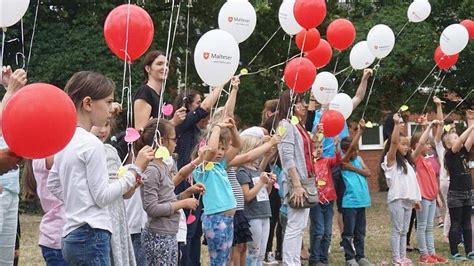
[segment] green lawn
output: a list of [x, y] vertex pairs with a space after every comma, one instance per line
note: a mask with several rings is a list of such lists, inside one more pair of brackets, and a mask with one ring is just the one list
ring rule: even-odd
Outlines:
[[[372, 196], [372, 207], [367, 210], [367, 216], [366, 256], [374, 263], [379, 266], [382, 262], [390, 262], [390, 222], [389, 215], [386, 203], [386, 193], [374, 193]], [[38, 234], [38, 227], [41, 217], [29, 215], [21, 215], [22, 236], [21, 243], [21, 254], [20, 265], [44, 265], [39, 247], [37, 246]], [[333, 229], [333, 235], [330, 259], [331, 264], [336, 265], [344, 265], [344, 259], [343, 252], [339, 251], [337, 246], [340, 240], [336, 223], [334, 223]], [[435, 228], [435, 237], [437, 252], [444, 256], [448, 256], [448, 244], [442, 241], [442, 229]], [[203, 247], [203, 265], [208, 265], [208, 260], [206, 247]], [[417, 261], [419, 255], [412, 253], [408, 254], [413, 261]], [[416, 236], [412, 233], [412, 245], [416, 246]], [[305, 242], [308, 246], [308, 235], [306, 232], [305, 238]], [[467, 262], [465, 265], [469, 265]]]

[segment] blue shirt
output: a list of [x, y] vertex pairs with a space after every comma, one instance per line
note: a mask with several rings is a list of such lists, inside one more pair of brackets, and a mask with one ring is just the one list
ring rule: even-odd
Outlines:
[[[283, 181], [284, 183], [284, 178], [282, 169], [277, 165], [274, 165], [274, 167], [270, 166], [272, 171], [277, 177], [277, 182], [279, 186], [278, 195], [284, 200], [285, 195]], [[282, 202], [281, 206], [279, 211], [284, 214], [287, 215], [288, 211], [288, 206]]]
[[[351, 171], [346, 170], [342, 170], [342, 175], [346, 188], [343, 196], [342, 205], [343, 208], [363, 208], [371, 206], [370, 195], [368, 185], [366, 177], [358, 173]], [[353, 166], [359, 169], [363, 169], [360, 157], [350, 161]]]
[[[335, 155], [335, 151], [334, 138], [323, 138], [323, 152], [322, 157], [334, 157]], [[318, 124], [320, 123], [321, 115], [321, 111], [319, 110], [315, 112], [314, 122], [313, 124], [312, 133], [314, 133], [316, 129]], [[340, 140], [350, 135], [349, 134], [347, 123], [345, 123], [344, 126], [343, 130], [341, 132], [338, 136]]]
[[204, 210], [204, 214], [207, 215], [214, 214], [230, 210], [236, 208], [236, 200], [231, 187], [227, 172], [226, 173], [227, 162], [224, 160], [219, 162], [215, 162], [213, 170], [205, 171], [197, 167], [193, 172], [193, 177], [195, 181], [204, 184], [206, 191], [203, 196]]
[[[19, 169], [15, 169], [17, 170], [12, 170], [2, 175], [0, 175], [0, 184], [3, 188], [3, 189], [7, 190], [12, 193], [17, 194], [19, 194], [20, 190], [19, 181]], [[4, 149], [8, 148], [8, 147], [2, 135], [1, 137], [0, 135], [0, 149]]]

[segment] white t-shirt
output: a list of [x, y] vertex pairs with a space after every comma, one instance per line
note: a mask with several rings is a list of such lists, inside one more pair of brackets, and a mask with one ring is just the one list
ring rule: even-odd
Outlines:
[[60, 152], [54, 156], [54, 163], [48, 177], [47, 187], [51, 193], [64, 202], [66, 222], [63, 231], [63, 237], [67, 235], [74, 230], [86, 224], [93, 228], [107, 230], [111, 233], [111, 220], [108, 212], [107, 205], [120, 197], [134, 185], [135, 181], [135, 176], [130, 172], [128, 172], [116, 182], [109, 183], [109, 178], [104, 147], [104, 144], [95, 136], [81, 127], [77, 127], [74, 136], [68, 145]]
[[440, 180], [448, 180], [449, 182], [449, 175], [445, 167], [444, 161], [445, 153], [445, 149], [441, 141], [437, 143], [435, 141], [435, 147], [440, 164]]
[[421, 195], [417, 180], [416, 174], [414, 168], [407, 162], [407, 173], [405, 174], [402, 168], [397, 167], [396, 163], [388, 168], [387, 157], [386, 155], [383, 162], [381, 166], [384, 171], [389, 189], [387, 200], [388, 204], [394, 200], [403, 199], [409, 200], [415, 202], [421, 201]]
[[145, 227], [147, 220], [147, 215], [143, 207], [143, 205], [140, 191], [138, 189], [130, 199], [125, 199], [125, 206], [127, 218], [127, 222], [130, 234], [137, 234], [141, 233], [141, 230]]

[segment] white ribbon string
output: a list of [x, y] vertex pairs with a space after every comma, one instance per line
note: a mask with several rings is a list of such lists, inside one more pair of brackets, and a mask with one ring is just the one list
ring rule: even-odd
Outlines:
[[258, 56], [266, 47], [279, 31], [280, 31], [281, 27], [280, 25], [278, 28], [271, 36], [261, 48], [257, 53], [250, 61], [248, 64], [248, 66], [250, 66]]
[[429, 77], [434, 71], [436, 68], [437, 67], [435, 63], [435, 66], [433, 67], [429, 73], [423, 80], [416, 88], [408, 98], [408, 99], [404, 101], [403, 105], [405, 105], [409, 102], [419, 89]]
[[190, 22], [189, 24], [190, 18], [190, 10], [192, 6], [192, 2], [189, 2], [187, 8], [188, 8], [187, 13], [186, 32], [186, 41], [185, 60], [185, 73], [184, 82], [185, 90], [183, 95], [186, 96], [188, 91], [188, 82], [187, 84], [188, 78], [188, 59], [190, 51], [189, 50], [189, 34]]
[[0, 57], [0, 80], [4, 79], [3, 78], [3, 64], [4, 50], [6, 34], [6, 28], [4, 28], [1, 30], [2, 34], [1, 50]]
[[454, 113], [455, 110], [467, 99], [474, 90], [474, 89], [471, 89], [471, 91], [455, 106], [443, 119], [444, 122], [452, 113]]
[[404, 31], [406, 27], [409, 23], [409, 21], [407, 21], [403, 26], [399, 32], [397, 34], [395, 38], [396, 40], [400, 35], [403, 31]]
[[32, 36], [31, 37], [29, 49], [28, 56], [27, 60], [26, 65], [25, 71], [28, 72], [28, 69], [30, 62], [32, 51], [34, 38], [36, 29], [38, 13], [39, 10], [40, 0], [38, 0], [35, 12], [35, 16], [34, 20]]
[[338, 94], [341, 90], [342, 92], [342, 89], [345, 84], [352, 74], [354, 70], [355, 69], [351, 69], [350, 73], [349, 73], [343, 82], [338, 89], [337, 93], [338, 91]]
[[369, 95], [368, 93], [367, 99], [365, 104], [363, 113], [361, 119], [364, 119], [365, 115], [371, 95], [372, 95], [374, 84], [376, 79], [376, 75], [378, 70], [380, 66], [380, 63], [382, 59], [379, 59], [377, 63], [373, 69], [373, 78], [369, 91]]

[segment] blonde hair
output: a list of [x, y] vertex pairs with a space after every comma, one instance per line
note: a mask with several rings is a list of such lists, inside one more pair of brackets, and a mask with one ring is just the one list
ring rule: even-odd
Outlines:
[[245, 135], [247, 136], [241, 136], [241, 149], [240, 154], [244, 154], [262, 145], [262, 139], [254, 136]]

